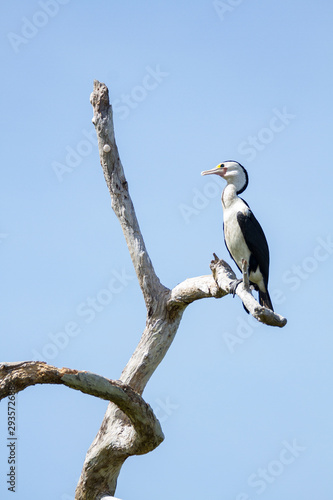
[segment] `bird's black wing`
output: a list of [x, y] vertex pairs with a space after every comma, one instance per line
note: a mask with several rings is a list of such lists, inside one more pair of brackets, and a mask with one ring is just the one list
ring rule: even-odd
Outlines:
[[250, 209], [249, 210], [247, 216], [240, 212], [237, 213], [237, 220], [247, 245], [252, 255], [252, 263], [250, 257], [250, 272], [255, 271], [258, 265], [263, 276], [266, 287], [267, 286], [269, 274], [269, 249], [265, 235], [259, 223]]

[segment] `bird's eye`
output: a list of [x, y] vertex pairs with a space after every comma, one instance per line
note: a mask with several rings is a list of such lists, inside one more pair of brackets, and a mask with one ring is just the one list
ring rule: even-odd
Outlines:
[[223, 168], [224, 166], [223, 162], [222, 164], [219, 165], [219, 168]]

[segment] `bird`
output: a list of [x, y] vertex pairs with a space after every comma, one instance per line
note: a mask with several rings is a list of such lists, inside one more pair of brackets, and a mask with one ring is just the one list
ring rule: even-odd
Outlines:
[[[259, 304], [273, 311], [274, 311], [268, 290], [269, 268], [269, 250], [267, 241], [263, 230], [248, 204], [239, 195], [248, 187], [249, 177], [247, 171], [238, 161], [229, 160], [219, 164], [215, 168], [201, 172], [201, 175], [208, 175], [215, 174], [223, 178], [227, 183], [222, 193], [223, 223], [224, 239], [227, 250], [239, 269], [242, 271], [242, 264], [245, 260], [247, 264], [247, 270], [250, 283], [259, 293]], [[236, 280], [231, 290], [235, 293], [237, 286], [243, 280]]]

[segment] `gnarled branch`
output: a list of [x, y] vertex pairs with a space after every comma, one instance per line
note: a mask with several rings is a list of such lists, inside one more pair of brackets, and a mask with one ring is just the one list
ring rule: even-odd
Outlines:
[[[261, 306], [253, 296], [247, 285], [242, 282], [237, 287], [235, 292], [242, 301], [247, 310], [251, 313], [254, 318], [267, 325], [272, 326], [282, 327], [286, 325], [287, 319], [265, 307]], [[211, 263], [211, 268], [215, 280], [220, 288], [224, 290], [228, 293], [232, 293], [231, 284], [237, 277], [229, 265], [225, 261], [221, 260], [214, 254], [214, 259]]]
[[[214, 259], [210, 265], [212, 271], [212, 275], [199, 276], [199, 277], [188, 279], [179, 284], [170, 291], [168, 302], [168, 308], [171, 310], [177, 307], [185, 306], [196, 300], [209, 297], [220, 298], [233, 292], [231, 285], [236, 278], [235, 274], [231, 267], [225, 261], [221, 260], [214, 254]], [[252, 316], [259, 321], [270, 326], [284, 327], [287, 322], [286, 318], [259, 304], [252, 294], [245, 275], [245, 282], [239, 284], [236, 289], [236, 293]]]
[[125, 413], [131, 422], [137, 434], [136, 439], [136, 453], [146, 453], [157, 447], [165, 439], [159, 422], [149, 405], [130, 387], [120, 381], [111, 380], [87, 371], [80, 371], [67, 368], [58, 368], [39, 361], [27, 361], [23, 362], [0, 363], [0, 400], [14, 392], [19, 392], [30, 386], [38, 384], [61, 384], [84, 393], [115, 403], [120, 410]]

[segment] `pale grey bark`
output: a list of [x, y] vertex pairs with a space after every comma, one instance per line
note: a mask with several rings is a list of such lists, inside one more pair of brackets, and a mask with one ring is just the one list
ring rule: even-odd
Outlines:
[[23, 390], [27, 387], [38, 384], [61, 384], [99, 398], [114, 402], [127, 416], [131, 422], [135, 431], [142, 443], [141, 448], [143, 454], [157, 447], [164, 439], [163, 433], [160, 424], [149, 405], [130, 387], [120, 381], [114, 381], [93, 373], [65, 368], [58, 368], [39, 361], [0, 363], [0, 400], [9, 395]]
[[[138, 346], [122, 373], [119, 379], [141, 394], [149, 379], [165, 355], [177, 331], [184, 309], [192, 302], [199, 299], [211, 297], [220, 298], [230, 292], [230, 283], [235, 277], [230, 267], [217, 259], [210, 264], [214, 274], [187, 279], [171, 290], [162, 285], [156, 275], [145, 246], [137, 221], [115, 141], [112, 112], [108, 96], [108, 88], [103, 84], [95, 81], [91, 101], [94, 111], [93, 121], [97, 133], [101, 163], [112, 200], [112, 206], [121, 224], [147, 307], [147, 319], [146, 326]], [[121, 446], [115, 446], [124, 430], [128, 428], [128, 422], [114, 404], [110, 403], [99, 431], [87, 454], [76, 493], [76, 500], [99, 498], [97, 494], [114, 494], [116, 486], [117, 476], [125, 459], [134, 452], [130, 432], [127, 443], [124, 439]], [[283, 326], [285, 320], [274, 313], [260, 306], [248, 290], [240, 285], [237, 288], [237, 294], [257, 320], [278, 326]]]
[[[115, 140], [112, 113], [107, 86], [95, 80], [91, 101], [94, 112], [93, 122], [96, 129], [101, 164], [110, 194], [112, 207], [120, 222], [134, 267], [144, 298], [147, 310], [146, 325], [139, 344], [124, 369], [118, 381], [111, 381], [93, 374], [66, 369], [58, 369], [42, 363], [38, 366], [40, 373], [39, 381], [33, 383], [29, 377], [33, 368], [32, 362], [4, 364], [0, 368], [0, 378], [6, 386], [10, 377], [16, 391], [37, 383], [60, 383], [110, 401], [101, 426], [87, 453], [76, 490], [75, 500], [100, 500], [114, 495], [119, 473], [124, 462], [129, 456], [147, 453], [156, 447], [164, 437], [159, 424], [151, 409], [140, 396], [149, 380], [168, 350], [175, 336], [185, 308], [194, 301], [205, 298], [220, 298], [231, 293], [231, 284], [236, 276], [228, 264], [216, 257], [210, 265], [213, 274], [186, 279], [171, 290], [160, 283], [148, 254], [135, 213]], [[257, 320], [269, 325], [283, 327], [287, 319], [259, 305], [252, 295], [248, 286], [242, 283], [236, 288], [236, 293], [249, 311]]]
[[[241, 299], [245, 307], [254, 318], [263, 323], [272, 326], [282, 327], [286, 325], [287, 321], [284, 317], [259, 304], [252, 294], [248, 282], [248, 277], [244, 275], [244, 281], [237, 286], [235, 294]], [[236, 275], [228, 264], [220, 259], [214, 254], [215, 259], [211, 262], [211, 267], [216, 284], [227, 293], [231, 293], [231, 284], [236, 279]]]
[[119, 156], [118, 149], [115, 140], [112, 111], [109, 101], [108, 89], [105, 85], [95, 81], [94, 84], [94, 90], [91, 95], [90, 101], [93, 107], [94, 113], [93, 122], [95, 126], [98, 139], [98, 145], [101, 163], [105, 178], [111, 197], [112, 208], [117, 216], [124, 234], [134, 267], [147, 307], [150, 307], [155, 301], [155, 297], [159, 295], [164, 289], [155, 273], [153, 266], [146, 249], [145, 244], [139, 226], [132, 201], [129, 194], [128, 187], [124, 172]]

